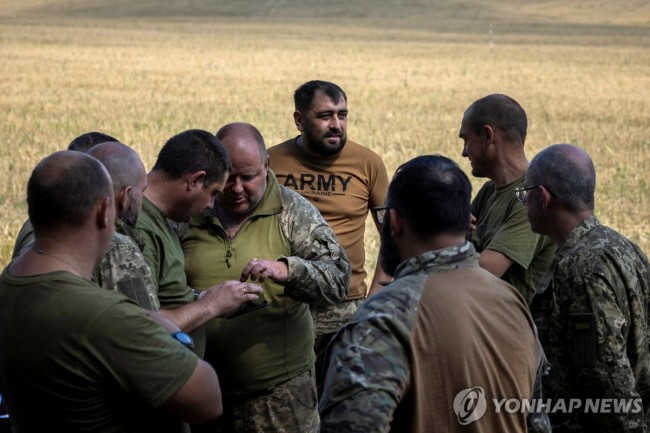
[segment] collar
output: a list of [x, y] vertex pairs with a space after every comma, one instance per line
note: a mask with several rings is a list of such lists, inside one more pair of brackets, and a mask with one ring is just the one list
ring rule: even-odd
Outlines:
[[[248, 216], [247, 221], [263, 216], [267, 216], [279, 213], [283, 210], [283, 205], [280, 185], [273, 171], [269, 167], [267, 174], [267, 187], [262, 199], [253, 212]], [[203, 226], [211, 224], [222, 226], [218, 217], [213, 214], [209, 209], [202, 212], [199, 216], [192, 218], [191, 223], [192, 226]]]
[[479, 267], [478, 261], [479, 255], [471, 242], [468, 241], [463, 244], [447, 247], [436, 250], [432, 250], [410, 258], [402, 262], [398, 267], [395, 274], [395, 279], [397, 279], [411, 274], [423, 272], [437, 272], [464, 268]]
[[143, 251], [146, 242], [144, 237], [135, 229], [127, 225], [124, 221], [119, 218], [115, 218], [115, 231], [120, 234], [127, 236], [133, 240], [141, 251]]

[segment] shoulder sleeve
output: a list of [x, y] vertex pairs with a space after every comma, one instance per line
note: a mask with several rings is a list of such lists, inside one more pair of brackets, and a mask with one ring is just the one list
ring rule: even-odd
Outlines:
[[289, 275], [285, 289], [286, 294], [302, 302], [313, 303], [323, 305], [339, 303], [345, 299], [348, 293], [351, 268], [344, 250], [338, 242], [331, 228], [325, 221], [318, 209], [301, 196], [281, 186], [283, 205], [283, 210], [280, 217], [282, 227], [291, 245], [292, 257], [280, 257], [288, 261]]
[[107, 253], [98, 267], [98, 284], [105, 289], [119, 291], [145, 309], [155, 311], [159, 310], [159, 305], [150, 269], [142, 253], [136, 244], [128, 237], [121, 235], [117, 235], [117, 242]]
[[382, 159], [372, 151], [373, 158], [370, 159], [371, 165], [371, 172], [372, 176], [369, 183], [370, 191], [368, 206], [370, 208], [382, 205], [385, 203], [389, 182], [387, 171]]
[[488, 244], [483, 246], [483, 250], [488, 249], [500, 252], [524, 268], [527, 269], [537, 253], [541, 249], [544, 244], [544, 237], [533, 232], [527, 219], [525, 207], [520, 203], [514, 203], [514, 209], [501, 224], [493, 237]]
[[102, 368], [96, 372], [99, 376], [108, 375], [125, 393], [137, 395], [152, 407], [159, 407], [164, 403], [189, 380], [198, 362], [198, 358], [192, 351], [173, 339], [161, 326], [156, 323], [139, 307], [125, 300], [107, 309], [92, 325], [87, 331], [84, 345], [90, 354]]
[[[573, 378], [569, 382], [576, 385], [565, 384], [569, 389], [560, 390], [578, 398], [607, 399], [615, 395], [617, 400], [627, 402], [642, 401], [635, 384], [641, 377], [635, 377], [634, 366], [642, 363], [636, 359], [648, 358], [647, 340], [643, 337], [642, 353], [637, 353], [634, 334], [638, 333], [640, 329], [634, 329], [637, 321], [625, 300], [618, 300], [611, 283], [601, 275], [594, 274], [590, 276], [583, 275], [558, 279], [554, 289], [559, 296], [560, 310], [565, 319], [556, 321], [566, 326], [566, 331], [556, 330], [564, 334], [561, 340], [566, 344], [553, 348], [556, 354], [563, 354], [571, 361], [552, 366], [551, 375], [562, 378]], [[612, 411], [608, 413], [597, 413], [588, 415], [604, 430], [613, 432], [634, 431], [635, 426], [644, 424], [643, 411]], [[561, 382], [554, 380], [555, 386], [562, 386]]]
[[145, 240], [145, 244], [142, 253], [144, 259], [150, 270], [152, 284], [156, 293], [158, 292], [159, 283], [161, 278], [161, 264], [163, 259], [164, 249], [161, 239], [152, 231], [138, 227], [139, 232]]
[[365, 302], [351, 321], [337, 333], [329, 347], [326, 359], [328, 360], [323, 395], [319, 405], [321, 417], [321, 432], [336, 433], [343, 431], [368, 432], [388, 432], [396, 407], [410, 388], [410, 366], [409, 362], [410, 344], [409, 338], [415, 315], [412, 303], [418, 296], [400, 296], [401, 291], [386, 287]]

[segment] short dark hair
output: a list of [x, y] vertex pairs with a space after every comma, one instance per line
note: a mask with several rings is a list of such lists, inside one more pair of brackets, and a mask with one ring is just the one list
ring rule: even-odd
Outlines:
[[295, 110], [303, 113], [309, 110], [316, 91], [321, 91], [326, 95], [336, 104], [339, 102], [341, 97], [347, 102], [347, 96], [343, 90], [337, 85], [330, 82], [318, 80], [312, 80], [303, 84], [294, 91], [294, 98]]
[[106, 142], [115, 142], [120, 141], [106, 134], [99, 132], [94, 131], [85, 133], [77, 137], [70, 142], [67, 149], [82, 152], [86, 152], [93, 147], [98, 144]]
[[112, 202], [113, 198], [112, 184], [104, 167], [99, 161], [92, 157], [80, 152], [66, 150], [56, 152], [45, 158], [34, 168], [27, 185], [27, 201], [29, 218], [36, 234], [42, 229], [61, 227], [80, 227], [87, 221], [94, 207], [101, 199], [108, 197]]
[[212, 183], [222, 180], [228, 172], [232, 170], [231, 162], [223, 145], [213, 134], [204, 130], [192, 129], [180, 133], [170, 138], [163, 146], [158, 155], [153, 171], [159, 171], [169, 178], [174, 180], [179, 179], [186, 175], [202, 171], [206, 172], [204, 186], [208, 188]]
[[532, 159], [527, 172], [527, 183], [541, 184], [548, 188], [569, 210], [578, 211], [593, 210], [596, 182], [595, 168], [591, 159], [582, 149], [577, 150], [585, 156], [581, 158], [570, 157], [571, 149], [579, 149], [574, 146], [566, 144], [555, 144], [542, 150]]
[[484, 125], [489, 125], [501, 131], [513, 141], [519, 141], [523, 144], [525, 141], [527, 133], [527, 117], [526, 113], [520, 104], [515, 100], [507, 95], [499, 94], [491, 94], [479, 99], [472, 103], [465, 113], [469, 126], [476, 134], [480, 134]]
[[387, 206], [395, 209], [408, 223], [418, 235], [427, 236], [439, 234], [452, 234], [465, 233], [468, 228], [470, 216], [471, 184], [467, 176], [457, 164], [449, 158], [439, 155], [423, 155], [415, 158], [400, 166], [397, 170], [389, 186], [387, 198]]

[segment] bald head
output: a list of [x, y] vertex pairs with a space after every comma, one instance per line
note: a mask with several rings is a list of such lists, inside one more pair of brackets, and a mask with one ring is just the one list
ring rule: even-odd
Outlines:
[[244, 150], [250, 152], [254, 150], [254, 147], [257, 147], [261, 161], [266, 161], [267, 155], [265, 143], [262, 135], [258, 129], [252, 125], [247, 123], [238, 122], [225, 125], [217, 131], [216, 136], [223, 144], [231, 156], [236, 151], [240, 151]]
[[592, 160], [586, 152], [577, 146], [566, 144], [555, 144], [544, 149], [535, 156], [530, 163], [526, 177], [526, 185], [544, 185], [571, 211], [592, 211], [594, 207], [594, 197], [596, 181], [595, 169]]
[[115, 191], [117, 192], [128, 186], [135, 187], [146, 175], [145, 167], [140, 157], [133, 149], [126, 145], [118, 142], [113, 141], [111, 142], [106, 142], [93, 146], [87, 153], [101, 162], [106, 168], [112, 179]]
[[87, 153], [96, 158], [105, 166], [113, 181], [118, 217], [128, 225], [134, 228], [141, 209], [142, 195], [147, 185], [146, 171], [141, 159], [137, 153], [127, 145], [117, 142], [106, 142], [97, 145], [90, 149]]
[[43, 159], [34, 169], [28, 182], [27, 191], [27, 198], [29, 217], [37, 237], [42, 230], [62, 228], [75, 228], [83, 226], [91, 215], [96, 204], [107, 197], [112, 203], [113, 192], [111, 180], [104, 166], [94, 158], [80, 152], [67, 150], [55, 153]]

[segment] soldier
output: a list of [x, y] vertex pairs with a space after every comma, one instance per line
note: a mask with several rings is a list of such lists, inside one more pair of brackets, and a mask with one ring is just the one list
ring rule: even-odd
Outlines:
[[[369, 209], [384, 203], [388, 186], [388, 175], [381, 157], [370, 149], [347, 139], [348, 106], [346, 93], [337, 85], [326, 81], [314, 80], [302, 84], [294, 93], [295, 110], [293, 116], [299, 135], [269, 149], [269, 163], [281, 184], [299, 193], [317, 207], [344, 248], [353, 269], [348, 296], [344, 302], [329, 306], [314, 306], [312, 310], [316, 335], [315, 345], [317, 382], [320, 396], [322, 389], [322, 366], [327, 346], [334, 334], [351, 319], [362, 301], [381, 287], [380, 283], [390, 281], [390, 277], [376, 265], [370, 287], [366, 286], [364, 235]], [[378, 230], [382, 227], [375, 221]]]
[[212, 207], [216, 197], [223, 189], [231, 167], [230, 160], [223, 146], [210, 132], [195, 129], [182, 132], [170, 138], [163, 146], [152, 169], [147, 175], [147, 188], [143, 195], [142, 212], [137, 221], [136, 228], [146, 240], [143, 253], [152, 273], [152, 277], [160, 303], [160, 313], [185, 332], [191, 332], [196, 352], [202, 357], [205, 349], [205, 331], [203, 324], [215, 317], [222, 317], [237, 309], [246, 302], [257, 300], [263, 289], [254, 284], [232, 280], [223, 282], [211, 281], [209, 290], [205, 290], [199, 297], [188, 284], [185, 272], [185, 261], [177, 229], [177, 224], [186, 222], [204, 209]]
[[[539, 348], [532, 320], [524, 299], [514, 287], [478, 266], [478, 256], [472, 244], [465, 239], [470, 219], [471, 186], [467, 177], [453, 161], [441, 156], [421, 156], [406, 163], [398, 169], [389, 187], [386, 205], [372, 210], [382, 224], [381, 243], [382, 268], [395, 279], [362, 304], [355, 316], [334, 338], [330, 346], [323, 398], [319, 405], [322, 433], [359, 432], [454, 432], [459, 431], [526, 432], [526, 417], [524, 413], [510, 413], [488, 410], [472, 418], [471, 398], [491, 397], [531, 399], [538, 369], [542, 366], [543, 354]], [[455, 400], [469, 394], [470, 404], [456, 404]]]
[[557, 254], [543, 279], [531, 307], [551, 369], [543, 384], [545, 397], [555, 400], [581, 399], [583, 409], [587, 399], [613, 399], [628, 406], [628, 410], [576, 411], [572, 413], [550, 412], [554, 432], [645, 432], [650, 425], [648, 419], [650, 408], [650, 356], [648, 342], [648, 303], [650, 299], [650, 275], [648, 259], [637, 246], [617, 232], [601, 224], [594, 213], [595, 169], [590, 157], [580, 148], [566, 144], [557, 144], [543, 150], [532, 159], [524, 185], [516, 190], [517, 198], [526, 205], [527, 215], [534, 232], [547, 235], [558, 244]]
[[478, 192], [472, 202], [472, 213], [476, 220], [471, 239], [480, 255], [480, 266], [515, 286], [530, 303], [538, 283], [551, 262], [556, 247], [549, 238], [532, 232], [526, 218], [524, 207], [514, 198], [513, 189], [522, 185], [528, 164], [524, 149], [527, 130], [527, 116], [520, 104], [508, 96], [500, 94], [491, 94], [473, 102], [464, 114], [459, 134], [464, 143], [462, 155], [470, 160], [473, 176], [490, 178]]
[[[94, 131], [90, 132], [84, 133], [74, 138], [69, 144], [67, 149], [82, 152], [86, 152], [94, 146], [104, 142], [117, 142], [118, 140], [104, 133]], [[19, 232], [16, 239], [12, 255], [12, 259], [16, 258], [22, 251], [30, 246], [34, 239], [33, 229], [29, 220], [26, 220]]]
[[[134, 229], [141, 207], [142, 195], [147, 185], [145, 168], [139, 155], [132, 149], [124, 144], [114, 141], [95, 143], [111, 137], [98, 133], [88, 133], [76, 138], [68, 147], [72, 149], [84, 149], [89, 154], [99, 160], [105, 166], [113, 181], [117, 214], [115, 221], [115, 228], [108, 251], [100, 263], [93, 271], [92, 280], [102, 288], [119, 291], [136, 302], [143, 308], [150, 311], [158, 311], [159, 305], [149, 268], [142, 254], [144, 239]], [[17, 254], [30, 247], [33, 241], [33, 233], [28, 219], [23, 227], [16, 243]]]
[[293, 432], [316, 432], [318, 427], [316, 388], [314, 373], [314, 331], [308, 304], [334, 304], [346, 298], [349, 279], [350, 265], [334, 234], [316, 208], [300, 195], [280, 185], [272, 171], [268, 169], [266, 149], [262, 135], [253, 125], [242, 123], [224, 125], [216, 134], [231, 156], [233, 167], [224, 189], [213, 208], [192, 220], [192, 227], [183, 239], [183, 247], [186, 257], [186, 273], [190, 284], [197, 289], [207, 288], [212, 281], [235, 278], [256, 281], [263, 285], [266, 304], [257, 304], [243, 317], [213, 320], [206, 324], [207, 338], [206, 360], [212, 363], [223, 379], [224, 413], [215, 426], [200, 431], [241, 433], [254, 431]]
[[171, 335], [148, 317], [144, 311], [120, 293], [100, 289], [89, 281], [94, 268], [105, 255], [114, 230], [115, 206], [110, 176], [99, 161], [81, 152], [61, 151], [48, 156], [37, 165], [28, 181], [27, 196], [29, 216], [34, 228], [35, 240], [31, 247], [8, 265], [0, 278], [0, 385], [15, 431], [128, 431], [181, 433], [181, 420], [200, 423], [215, 419], [222, 411], [218, 379], [213, 369], [178, 341], [185, 341], [177, 331]]

